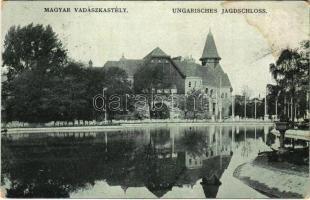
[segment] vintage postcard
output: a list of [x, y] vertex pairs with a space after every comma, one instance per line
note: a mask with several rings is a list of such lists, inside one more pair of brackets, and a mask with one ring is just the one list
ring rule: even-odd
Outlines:
[[309, 94], [309, 4], [305, 1], [89, 1], [2, 1], [1, 12], [1, 198], [32, 198], [169, 199], [241, 198], [245, 199], [260, 198], [309, 198], [310, 189], [309, 174]]

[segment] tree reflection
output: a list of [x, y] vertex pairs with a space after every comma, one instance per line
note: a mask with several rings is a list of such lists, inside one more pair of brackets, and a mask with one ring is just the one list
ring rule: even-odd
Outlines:
[[205, 149], [207, 145], [205, 137], [203, 133], [197, 130], [195, 131], [191, 129], [190, 130], [186, 130], [184, 136], [180, 139], [180, 143], [186, 152], [192, 156], [200, 156], [204, 154], [205, 150]]
[[[7, 191], [7, 197], [69, 197], [69, 194], [80, 189], [94, 185], [96, 180], [102, 180], [106, 179], [111, 180], [119, 178], [123, 176], [124, 171], [134, 165], [131, 154], [135, 148], [135, 142], [130, 140], [118, 140], [112, 143], [108, 149], [108, 154], [105, 150], [105, 145], [101, 143], [99, 144], [89, 143], [81, 144], [79, 139], [71, 138], [71, 142], [61, 146], [55, 146], [48, 142], [37, 146], [32, 145], [27, 147], [27, 141], [21, 146], [3, 144], [2, 149], [6, 148], [10, 153], [10, 158], [2, 157], [2, 166], [6, 166], [2, 172], [3, 176], [7, 177], [11, 183], [10, 187]], [[54, 141], [50, 137], [49, 140], [42, 139], [46, 141]]]
[[[2, 177], [9, 181], [7, 192], [7, 197], [65, 198], [74, 193], [93, 187], [97, 181], [104, 181], [110, 186], [120, 186], [125, 192], [128, 187], [145, 187], [157, 197], [161, 197], [176, 186], [193, 185], [202, 177], [209, 177], [215, 173], [219, 178], [225, 168], [218, 167], [229, 163], [220, 160], [218, 155], [206, 156], [205, 154], [208, 138], [200, 129], [191, 129], [182, 131], [178, 140], [174, 140], [169, 129], [155, 129], [141, 134], [137, 132], [130, 134], [126, 132], [116, 132], [86, 137], [84, 133], [73, 136], [67, 133], [65, 137], [52, 136], [38, 137], [23, 137], [17, 140], [2, 140]], [[191, 159], [195, 156], [200, 165], [194, 167], [186, 165], [186, 158]], [[108, 193], [111, 191], [102, 191]]]

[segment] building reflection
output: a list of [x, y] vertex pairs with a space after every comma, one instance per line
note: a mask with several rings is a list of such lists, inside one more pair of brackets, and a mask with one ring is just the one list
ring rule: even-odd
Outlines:
[[262, 129], [240, 129], [236, 127], [213, 126], [197, 127], [172, 126], [174, 127], [131, 129], [125, 131], [97, 132], [34, 134], [24, 134], [8, 136], [2, 139], [2, 176], [9, 180], [9, 187], [7, 191], [7, 197], [69, 197], [71, 193], [93, 186], [97, 180], [104, 180], [111, 186], [121, 186], [125, 193], [129, 187], [145, 187], [157, 197], [162, 197], [174, 187], [191, 187], [200, 183], [201, 179], [207, 180], [207, 184], [201, 184], [206, 198], [215, 198], [220, 184], [214, 180], [219, 180], [229, 164], [234, 149], [251, 134], [246, 132], [253, 131], [253, 137], [264, 135]]

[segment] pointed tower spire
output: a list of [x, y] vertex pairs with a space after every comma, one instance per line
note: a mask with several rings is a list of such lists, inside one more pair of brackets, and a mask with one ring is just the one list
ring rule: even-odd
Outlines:
[[125, 59], [124, 53], [122, 53], [122, 55], [120, 59], [120, 61], [124, 61]]
[[214, 38], [212, 34], [211, 29], [210, 27], [207, 37], [206, 41], [200, 61], [201, 61], [203, 66], [205, 66], [207, 62], [208, 63], [213, 63], [215, 67], [218, 62], [219, 64], [220, 56], [218, 54], [214, 39]]

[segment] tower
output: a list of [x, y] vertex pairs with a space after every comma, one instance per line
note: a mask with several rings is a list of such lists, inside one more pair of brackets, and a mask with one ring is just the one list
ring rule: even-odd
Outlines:
[[89, 66], [89, 67], [93, 67], [93, 63], [92, 60], [89, 60], [89, 64], [88, 62]]
[[213, 67], [215, 67], [219, 62], [221, 58], [220, 57], [218, 54], [217, 50], [213, 36], [211, 32], [211, 30], [209, 30], [206, 41], [200, 61], [202, 62], [202, 66], [204, 66], [208, 63], [212, 64]]

